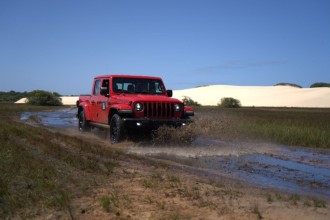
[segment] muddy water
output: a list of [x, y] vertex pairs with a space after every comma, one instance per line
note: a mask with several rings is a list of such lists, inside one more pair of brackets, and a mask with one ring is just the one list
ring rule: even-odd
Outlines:
[[315, 195], [327, 198], [330, 198], [330, 152], [325, 150], [321, 151], [313, 149], [287, 147], [264, 143], [248, 143], [222, 142], [212, 141], [213, 143], [208, 145], [204, 143], [211, 142], [200, 138], [192, 146], [186, 147], [169, 147], [165, 148], [141, 147], [137, 148], [133, 147], [129, 149], [130, 152], [168, 160], [191, 167], [195, 167], [202, 170], [209, 176], [220, 175], [241, 180], [255, 186], [268, 188], [272, 188], [293, 193], [308, 195]]
[[[200, 137], [190, 146], [184, 147], [156, 147], [151, 145], [143, 146], [138, 145], [127, 147], [127, 153], [142, 155], [160, 159], [172, 161], [190, 168], [196, 169], [210, 176], [218, 175], [237, 179], [255, 186], [270, 188], [293, 193], [330, 198], [330, 151], [304, 148], [282, 146], [266, 143], [257, 143], [229, 142], [218, 140], [213, 140]], [[34, 124], [37, 122], [50, 127], [77, 129], [76, 108], [51, 112], [25, 113], [21, 114], [21, 120], [25, 120], [27, 123]]]
[[61, 128], [66, 128], [77, 127], [78, 125], [78, 121], [76, 117], [77, 112], [76, 108], [71, 108], [69, 109], [64, 109], [55, 111], [37, 112], [26, 112], [21, 114], [21, 120], [25, 121], [29, 124], [31, 125], [35, 125], [36, 123], [40, 123], [44, 125], [45, 126]]

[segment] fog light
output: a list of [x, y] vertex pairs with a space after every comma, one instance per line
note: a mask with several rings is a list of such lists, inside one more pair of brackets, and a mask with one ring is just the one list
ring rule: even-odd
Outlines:
[[142, 123], [138, 122], [135, 124], [139, 127], [142, 126]]

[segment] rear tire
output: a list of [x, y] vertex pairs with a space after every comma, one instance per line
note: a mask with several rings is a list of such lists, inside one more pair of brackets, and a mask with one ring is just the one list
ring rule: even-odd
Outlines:
[[124, 131], [123, 120], [121, 118], [118, 114], [114, 114], [111, 119], [110, 124], [110, 142], [113, 144], [117, 143], [121, 141], [124, 135]]
[[79, 115], [78, 126], [78, 128], [81, 133], [85, 132], [89, 132], [91, 129], [91, 128], [87, 120], [86, 119], [84, 110], [82, 110]]

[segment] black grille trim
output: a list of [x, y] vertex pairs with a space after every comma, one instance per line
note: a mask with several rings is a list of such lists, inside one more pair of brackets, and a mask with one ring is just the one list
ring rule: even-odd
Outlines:
[[145, 102], [143, 103], [144, 107], [144, 117], [149, 118], [173, 118], [174, 116], [174, 103], [158, 102]]

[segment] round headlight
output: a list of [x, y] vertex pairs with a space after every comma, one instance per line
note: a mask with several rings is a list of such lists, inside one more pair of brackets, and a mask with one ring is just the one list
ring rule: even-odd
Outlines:
[[135, 104], [135, 110], [138, 111], [142, 111], [143, 109], [143, 104], [138, 102], [136, 103]]
[[174, 104], [174, 111], [179, 112], [181, 109], [179, 104]]

